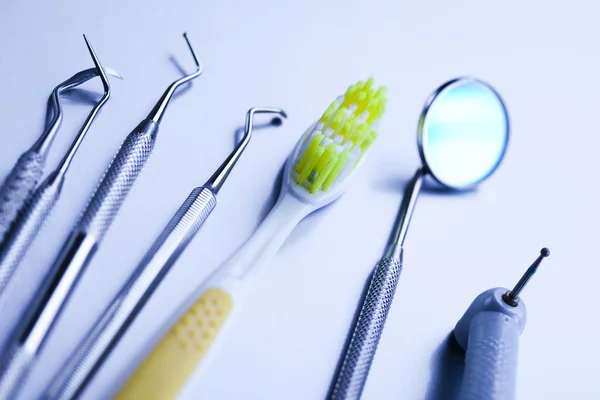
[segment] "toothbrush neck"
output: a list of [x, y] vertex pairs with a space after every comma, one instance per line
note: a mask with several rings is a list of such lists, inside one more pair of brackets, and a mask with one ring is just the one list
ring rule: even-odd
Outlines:
[[286, 239], [297, 224], [314, 209], [313, 205], [303, 202], [288, 192], [283, 192], [274, 207], [252, 235], [228, 261], [224, 267], [226, 273], [240, 279], [244, 279], [251, 275], [256, 276], [268, 265]]

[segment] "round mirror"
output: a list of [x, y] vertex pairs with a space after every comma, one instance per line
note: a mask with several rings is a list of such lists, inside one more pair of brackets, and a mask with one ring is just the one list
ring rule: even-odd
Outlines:
[[472, 78], [459, 78], [444, 84], [429, 98], [421, 115], [419, 123], [418, 141], [420, 154], [424, 164], [435, 179], [442, 184], [450, 188], [463, 189], [476, 185], [491, 175], [499, 165], [505, 153], [508, 144], [509, 132], [508, 114], [502, 100], [495, 90], [485, 83]]

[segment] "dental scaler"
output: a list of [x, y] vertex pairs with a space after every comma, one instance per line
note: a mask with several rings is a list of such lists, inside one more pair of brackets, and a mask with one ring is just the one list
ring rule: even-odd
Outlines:
[[516, 375], [518, 356], [518, 341], [526, 322], [526, 308], [524, 303], [520, 300], [519, 295], [525, 286], [535, 273], [543, 259], [549, 256], [550, 252], [547, 248], [543, 248], [540, 255], [528, 269], [512, 290], [501, 288], [490, 289], [477, 296], [457, 324], [454, 330], [454, 335], [458, 343], [466, 352], [464, 376], [459, 398], [463, 400], [510, 400], [515, 399], [516, 384]]

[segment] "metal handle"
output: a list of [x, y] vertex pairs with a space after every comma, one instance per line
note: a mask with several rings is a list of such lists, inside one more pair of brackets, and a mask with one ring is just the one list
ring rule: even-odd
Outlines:
[[4, 243], [0, 251], [0, 295], [3, 293], [15, 270], [18, 265], [54, 207], [59, 196], [64, 180], [64, 175], [54, 172], [45, 180], [35, 192], [20, 214], [18, 219], [14, 223], [7, 235]]
[[31, 150], [26, 152], [20, 157], [0, 188], [0, 245], [2, 244], [9, 229], [18, 216], [33, 192], [42, 175], [45, 162], [44, 156], [37, 152]]
[[520, 329], [516, 320], [500, 312], [483, 311], [474, 317], [469, 330], [468, 346], [466, 351], [465, 368], [460, 398], [462, 400], [511, 400], [515, 399], [516, 383], [516, 376], [518, 356], [518, 344]]
[[361, 310], [354, 328], [350, 343], [347, 349], [340, 369], [331, 391], [329, 398], [337, 400], [341, 399], [348, 400], [360, 399], [366, 381], [373, 358], [375, 354], [394, 295], [402, 268], [402, 249], [398, 246], [392, 246], [385, 257], [381, 259], [375, 267], [367, 293], [363, 301]]
[[44, 398], [55, 400], [76, 398], [130, 325], [157, 286], [216, 206], [216, 198], [210, 189], [201, 187], [194, 189], [148, 251], [128, 281], [109, 305], [70, 358], [68, 363], [55, 378], [52, 385]]
[[29, 371], [30, 371], [34, 363], [35, 358], [35, 354], [20, 346], [10, 347], [10, 352], [3, 361], [0, 367], [2, 372], [0, 379], [0, 399], [15, 399], [21, 388]]
[[99, 243], [108, 229], [130, 190], [141, 172], [149, 157], [154, 146], [156, 135], [158, 131], [158, 126], [155, 122], [144, 120], [128, 135], [105, 173], [88, 204], [76, 228], [81, 231], [93, 236]]

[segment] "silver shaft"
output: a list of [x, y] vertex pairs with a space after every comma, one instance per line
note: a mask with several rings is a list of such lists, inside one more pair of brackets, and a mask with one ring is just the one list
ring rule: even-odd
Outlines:
[[208, 217], [216, 205], [216, 199], [211, 189], [200, 187], [193, 190], [151, 247], [125, 285], [111, 302], [71, 356], [67, 364], [55, 378], [52, 385], [43, 398], [54, 400], [63, 399], [73, 399], [79, 396], [93, 375], [126, 331], [164, 277]]
[[[126, 196], [146, 162], [153, 147], [158, 125], [152, 122], [144, 121], [126, 139], [113, 160], [90, 201], [80, 220], [76, 225], [43, 281], [42, 286], [28, 308], [31, 312], [22, 319], [15, 331], [18, 338], [10, 352], [26, 348], [29, 353], [37, 355], [44, 345], [55, 323], [79, 278], [89, 263]], [[0, 383], [8, 377], [14, 375], [11, 369], [17, 368], [17, 365], [9, 365], [7, 369], [0, 371]], [[34, 234], [37, 230], [29, 229]], [[63, 174], [58, 175], [64, 178]], [[6, 356], [6, 351], [2, 356]]]
[[427, 173], [425, 167], [421, 167], [416, 172], [413, 178], [405, 191], [401, 205], [395, 222], [390, 241], [390, 245], [400, 244], [402, 246], [404, 242], [417, 200], [424, 178]]
[[349, 345], [345, 352], [342, 364], [332, 387], [329, 399], [336, 400], [356, 400], [360, 399], [385, 323], [395, 292], [402, 268], [402, 248], [397, 245], [389, 248], [386, 256], [379, 261], [374, 270], [367, 293], [362, 303], [362, 307], [352, 334]]
[[366, 294], [348, 346], [344, 354], [342, 363], [332, 386], [329, 399], [334, 400], [356, 400], [360, 399], [393, 299], [402, 268], [402, 247], [423, 181], [427, 170], [423, 167], [416, 171], [415, 175], [406, 189], [390, 239], [385, 255], [376, 265]]

